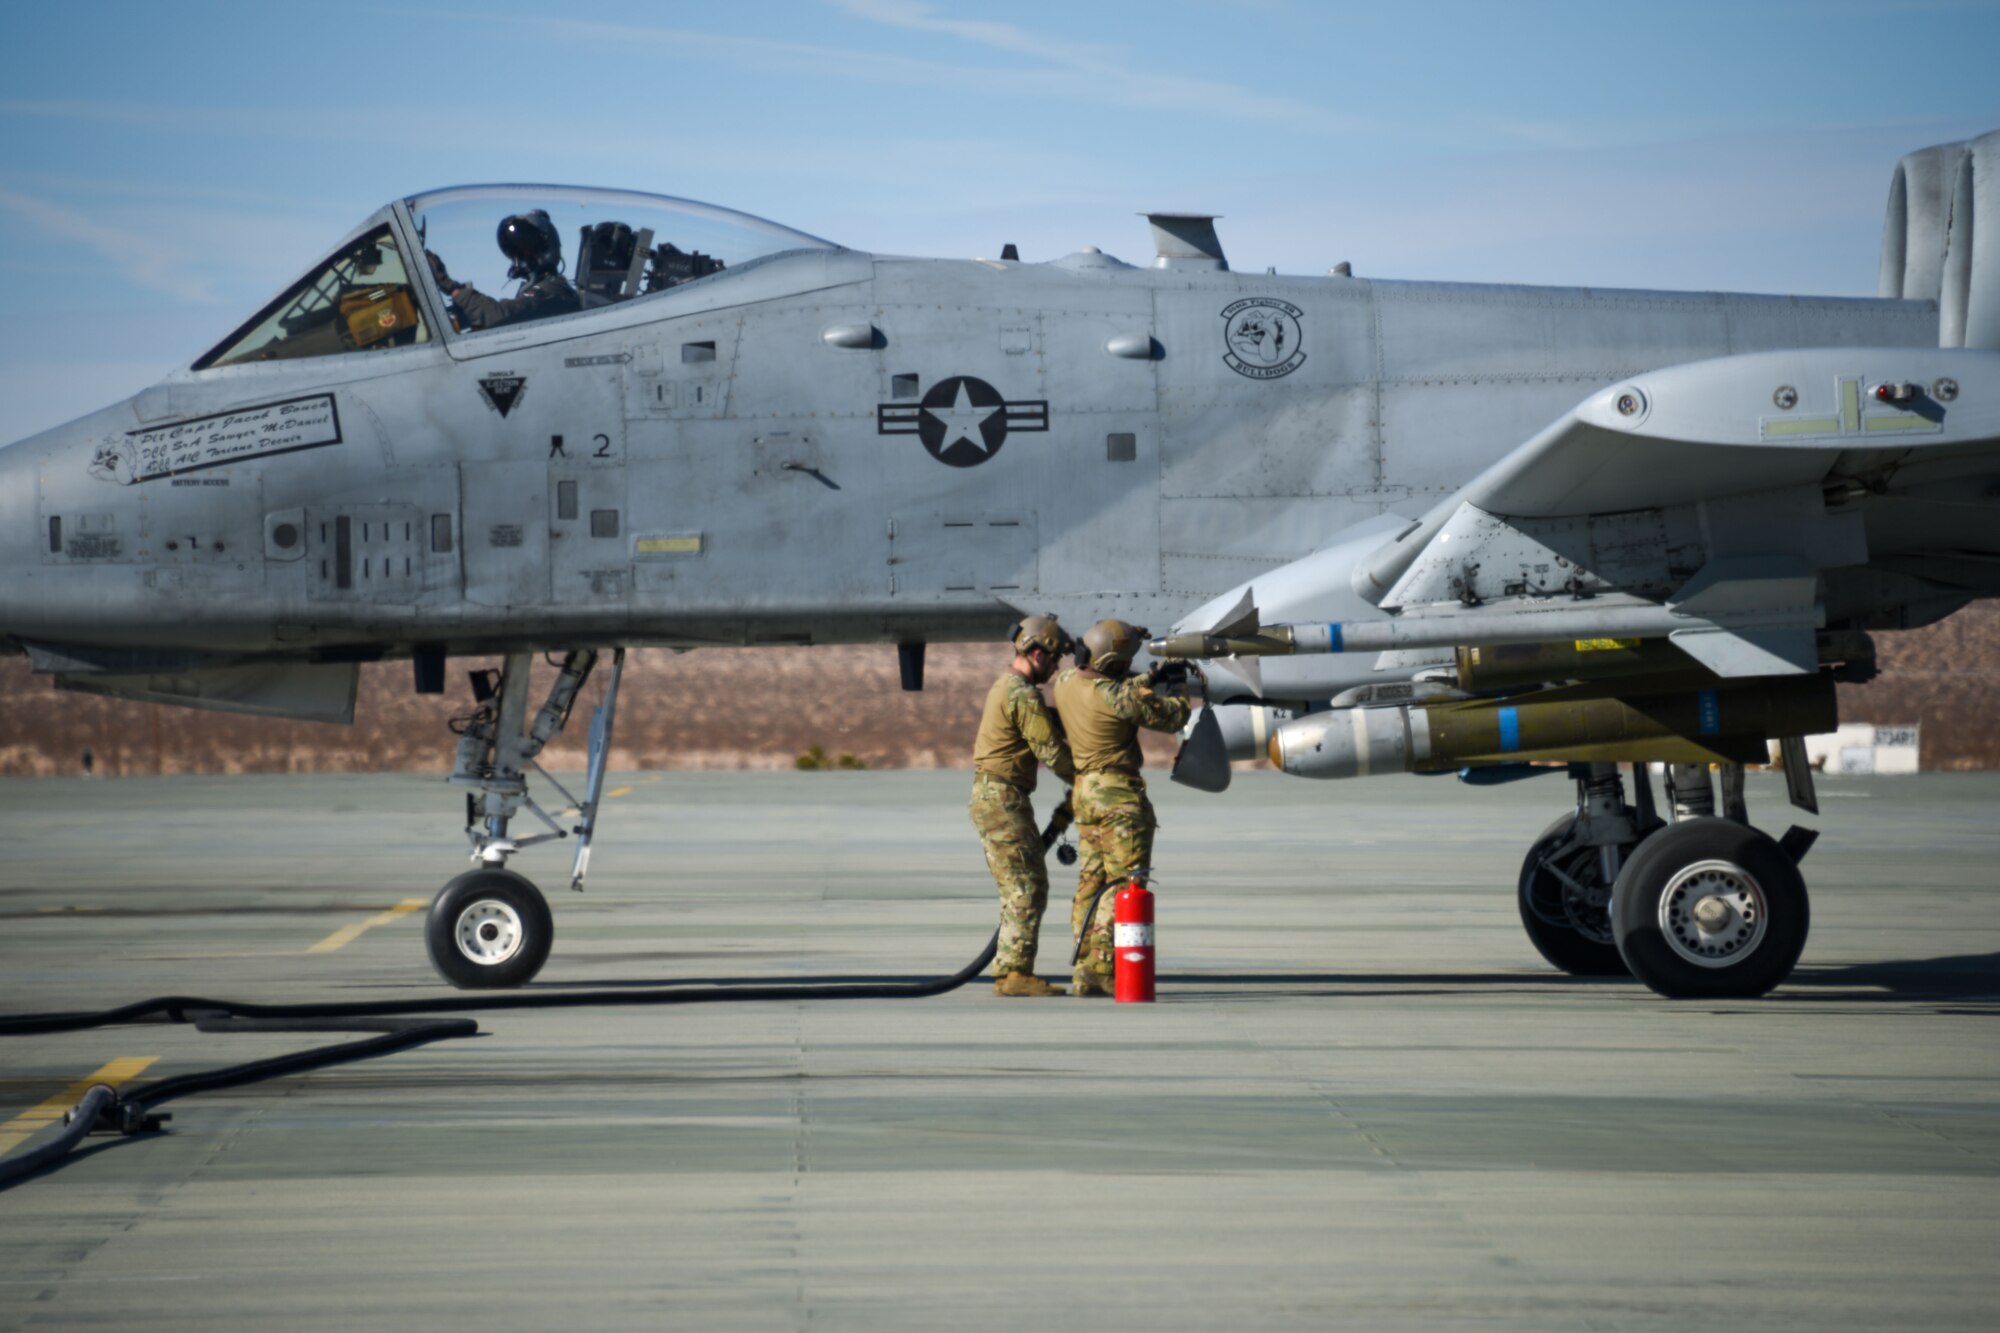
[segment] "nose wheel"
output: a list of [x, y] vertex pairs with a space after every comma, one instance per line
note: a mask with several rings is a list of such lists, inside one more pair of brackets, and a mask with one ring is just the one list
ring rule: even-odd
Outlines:
[[463, 874], [446, 885], [432, 902], [426, 925], [426, 945], [433, 965], [452, 985], [465, 989], [511, 988], [523, 985], [537, 974], [549, 955], [553, 934], [552, 916], [545, 898], [530, 881], [505, 869], [483, 868]]

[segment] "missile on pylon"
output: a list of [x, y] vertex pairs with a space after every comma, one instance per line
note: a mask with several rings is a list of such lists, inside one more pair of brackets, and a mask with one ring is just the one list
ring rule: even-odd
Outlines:
[[1300, 651], [1294, 641], [1292, 626], [1259, 627], [1249, 635], [1227, 636], [1211, 633], [1183, 633], [1149, 641], [1148, 648], [1154, 656], [1171, 659], [1206, 659], [1242, 657], [1288, 656]]

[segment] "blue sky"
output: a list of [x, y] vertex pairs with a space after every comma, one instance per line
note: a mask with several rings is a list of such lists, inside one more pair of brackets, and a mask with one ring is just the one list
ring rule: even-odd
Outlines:
[[1313, 273], [1348, 259], [1362, 276], [1872, 295], [1887, 181], [1902, 152], [2000, 127], [2000, 3], [1943, 0], [1702, 3], [1315, 3], [1263, 0], [971, 4], [950, 0], [789, 0], [583, 7], [541, 3], [279, 5], [181, 2], [17, 7], [0, 64], [0, 439], [13, 439], [120, 397], [191, 360], [386, 199], [442, 184], [519, 180], [596, 184], [675, 194], [737, 207], [858, 248], [906, 254], [989, 256], [1010, 240], [1032, 261], [1094, 244], [1136, 262], [1150, 259], [1143, 208], [1213, 211], [1235, 267]]

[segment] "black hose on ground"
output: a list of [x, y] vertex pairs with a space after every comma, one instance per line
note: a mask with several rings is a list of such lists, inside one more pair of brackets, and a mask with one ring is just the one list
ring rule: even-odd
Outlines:
[[217, 1011], [195, 1010], [185, 1016], [202, 1032], [282, 1032], [361, 1031], [381, 1034], [375, 1037], [158, 1081], [125, 1098], [103, 1083], [91, 1088], [81, 1103], [66, 1115], [61, 1136], [33, 1150], [0, 1159], [0, 1191], [57, 1162], [90, 1133], [101, 1130], [133, 1134], [160, 1126], [156, 1108], [177, 1098], [387, 1054], [438, 1039], [477, 1035], [478, 1025], [470, 1019], [396, 1019], [392, 1018], [318, 1019], [240, 1019]]
[[997, 954], [998, 931], [974, 960], [954, 974], [932, 980], [829, 983], [794, 982], [673, 989], [639, 989], [551, 993], [537, 991], [452, 996], [429, 999], [293, 1004], [252, 1004], [183, 996], [158, 997], [98, 1012], [0, 1016], [0, 1036], [63, 1032], [146, 1021], [187, 1022], [191, 1014], [206, 1013], [253, 1019], [300, 1019], [403, 1016], [413, 1014], [479, 1012], [534, 1009], [695, 1004], [699, 1003], [855, 999], [923, 998], [955, 991], [980, 974]]
[[31, 1151], [0, 1159], [0, 1191], [57, 1161], [95, 1128], [136, 1132], [152, 1123], [152, 1109], [172, 1099], [387, 1054], [434, 1040], [475, 1035], [478, 1025], [469, 1019], [421, 1019], [409, 1015], [501, 1010], [862, 999], [923, 998], [955, 991], [981, 974], [997, 955], [998, 931], [974, 960], [950, 976], [915, 982], [776, 983], [689, 988], [453, 996], [422, 1000], [271, 1005], [221, 1001], [192, 997], [160, 997], [101, 1011], [0, 1017], [0, 1035], [44, 1034], [143, 1022], [192, 1023], [202, 1032], [364, 1031], [381, 1034], [371, 1038], [164, 1080], [122, 1099], [106, 1085], [95, 1086], [69, 1116], [62, 1136]]
[[161, 1080], [121, 1100], [141, 1117], [168, 1101], [196, 1093], [237, 1086], [391, 1053], [440, 1039], [477, 1035], [479, 1026], [471, 1019], [254, 1019], [201, 1012], [195, 1016], [194, 1026], [201, 1032], [299, 1032], [348, 1031], [380, 1033], [377, 1037]]
[[1084, 950], [1089, 940], [1098, 906], [1104, 894], [1110, 890], [1112, 883], [1108, 882], [1098, 888], [1091, 898], [1075, 941], [1071, 962], [1073, 968], [1079, 964]]
[[116, 1094], [109, 1085], [99, 1084], [89, 1089], [78, 1106], [65, 1115], [63, 1132], [56, 1138], [33, 1149], [0, 1159], [0, 1189], [59, 1160], [96, 1127], [100, 1116], [115, 1103]]

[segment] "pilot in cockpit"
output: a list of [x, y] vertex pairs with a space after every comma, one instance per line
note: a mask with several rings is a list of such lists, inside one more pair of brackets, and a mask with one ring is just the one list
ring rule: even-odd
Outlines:
[[511, 298], [494, 298], [450, 277], [441, 258], [426, 251], [434, 277], [472, 329], [485, 329], [579, 311], [581, 303], [573, 286], [563, 274], [560, 236], [548, 214], [541, 209], [503, 218], [497, 233], [498, 246], [511, 263], [507, 277], [524, 282], [519, 294]]

